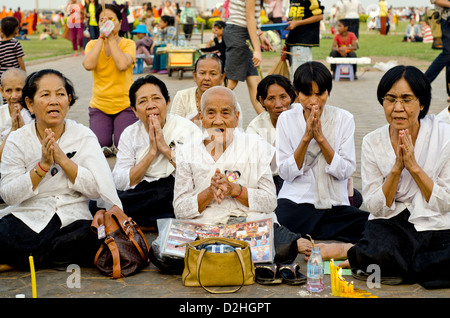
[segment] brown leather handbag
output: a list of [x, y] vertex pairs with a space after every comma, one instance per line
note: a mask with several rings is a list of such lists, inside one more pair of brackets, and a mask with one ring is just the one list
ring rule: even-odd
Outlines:
[[94, 259], [94, 263], [101, 273], [114, 279], [129, 276], [139, 271], [150, 263], [149, 256], [149, 245], [143, 233], [137, 224], [129, 217], [116, 205], [107, 211], [99, 210], [95, 215], [90, 228], [97, 234], [104, 232], [104, 239]]

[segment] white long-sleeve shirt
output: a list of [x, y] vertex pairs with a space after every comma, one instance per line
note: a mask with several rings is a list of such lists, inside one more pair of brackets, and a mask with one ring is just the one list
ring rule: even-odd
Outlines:
[[0, 193], [8, 207], [0, 212], [0, 218], [11, 213], [22, 221], [33, 230], [38, 233], [44, 229], [55, 213], [58, 215], [62, 223], [62, 227], [66, 226], [77, 220], [84, 219], [91, 220], [92, 216], [88, 207], [89, 200], [101, 198], [105, 202], [111, 205], [115, 204], [122, 207], [113, 182], [110, 168], [102, 152], [97, 138], [90, 129], [66, 118], [65, 131], [57, 142], [59, 146], [78, 166], [77, 176], [74, 183], [69, 180], [60, 166], [54, 164], [58, 171], [53, 177], [50, 170], [33, 192], [30, 172], [40, 161], [42, 154], [42, 145], [37, 137], [34, 122], [10, 133], [3, 152], [0, 173], [1, 171]]
[[[130, 186], [130, 170], [138, 163], [140, 158], [149, 150], [149, 136], [142, 121], [139, 121], [129, 126], [123, 131], [119, 143], [116, 163], [112, 172], [115, 184], [118, 190], [125, 191], [137, 186]], [[193, 140], [200, 140], [202, 137], [202, 132], [194, 123], [185, 118], [167, 113], [166, 122], [162, 130], [167, 146], [172, 144], [172, 148], [176, 153], [180, 146]], [[159, 152], [155, 157], [150, 165], [149, 169], [141, 181], [153, 182], [161, 178], [165, 178], [174, 173], [175, 168], [163, 154]]]
[[[244, 216], [249, 221], [270, 217], [276, 222], [274, 211], [277, 205], [276, 192], [270, 168], [270, 162], [273, 156], [274, 148], [258, 136], [241, 132], [235, 129], [233, 141], [217, 161], [212, 158], [202, 141], [185, 145], [177, 152], [177, 165], [174, 192], [174, 211], [177, 219], [193, 219], [197, 222], [205, 224], [226, 224], [229, 217], [234, 216], [239, 217]], [[236, 182], [247, 188], [249, 207], [245, 206], [235, 199], [226, 197], [219, 205], [214, 199], [202, 213], [198, 212], [198, 194], [208, 187], [217, 167], [222, 173], [233, 172], [238, 176]]]
[[[315, 203], [315, 194], [317, 175], [317, 164], [311, 169], [305, 169], [305, 163], [299, 170], [294, 157], [294, 153], [304, 135], [306, 128], [306, 122], [303, 115], [303, 108], [299, 107], [283, 112], [279, 117], [277, 122], [276, 137], [276, 156], [279, 176], [285, 181], [279, 193], [278, 198], [285, 198], [297, 203]], [[354, 139], [354, 132], [355, 126], [352, 114], [345, 110], [341, 109], [337, 109], [335, 129], [334, 143], [329, 143], [335, 152], [332, 162], [325, 166], [325, 172], [334, 177], [334, 183], [338, 190], [337, 192], [342, 193], [341, 198], [330, 201], [333, 206], [349, 205], [347, 186], [348, 180], [356, 170], [356, 165]], [[308, 149], [317, 142], [313, 139], [309, 144]]]
[[450, 125], [440, 120], [436, 119], [434, 115], [429, 115], [420, 121], [420, 127], [414, 150], [414, 154], [417, 162], [434, 183], [432, 193], [428, 203], [427, 203], [411, 175], [406, 169], [402, 171], [394, 202], [390, 207], [386, 206], [386, 200], [382, 188], [384, 181], [392, 169], [396, 158], [395, 152], [392, 146], [389, 133], [389, 125], [385, 125], [368, 134], [363, 138], [361, 163], [362, 191], [366, 207], [371, 214], [369, 219], [384, 218], [392, 218], [407, 208], [411, 214], [409, 220], [418, 231], [450, 229]]

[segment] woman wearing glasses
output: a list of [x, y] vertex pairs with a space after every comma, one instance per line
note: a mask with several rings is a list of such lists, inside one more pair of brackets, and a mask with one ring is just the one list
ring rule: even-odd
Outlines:
[[416, 282], [427, 288], [435, 288], [450, 287], [450, 208], [450, 126], [432, 115], [426, 116], [431, 102], [431, 87], [429, 81], [419, 69], [411, 66], [397, 66], [388, 71], [380, 81], [377, 91], [378, 100], [383, 107], [388, 124], [366, 135], [363, 140], [361, 161], [362, 189], [367, 209], [371, 213], [362, 239], [348, 251], [348, 258], [355, 277], [367, 279], [366, 270], [370, 264], [377, 264], [381, 271], [381, 282], [389, 284]]

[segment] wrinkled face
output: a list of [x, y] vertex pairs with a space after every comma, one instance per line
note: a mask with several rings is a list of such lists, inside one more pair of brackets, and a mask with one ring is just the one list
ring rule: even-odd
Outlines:
[[267, 96], [263, 101], [260, 97], [260, 102], [265, 109], [266, 109], [270, 116], [272, 123], [276, 124], [278, 118], [282, 112], [288, 110], [292, 102], [292, 99], [283, 87], [277, 84], [273, 84], [268, 87], [267, 92]]
[[27, 106], [31, 113], [34, 113], [36, 118], [36, 123], [43, 127], [48, 128], [57, 127], [64, 124], [65, 118], [70, 107], [71, 96], [66, 92], [64, 80], [54, 74], [45, 74], [37, 83], [37, 90], [32, 100], [26, 97]]
[[212, 58], [206, 58], [199, 61], [197, 65], [197, 70], [193, 74], [194, 81], [196, 82], [197, 86], [201, 93], [204, 93], [208, 88], [216, 86], [222, 85], [224, 80], [225, 76], [221, 71], [221, 66], [217, 60]]
[[170, 101], [167, 103], [160, 89], [157, 85], [151, 84], [144, 84], [137, 90], [135, 95], [136, 99], [136, 103], [134, 111], [139, 120], [143, 122], [147, 130], [149, 126], [149, 120], [150, 116], [156, 116], [160, 123], [161, 127], [163, 127], [166, 121], [167, 110], [169, 109]]
[[328, 91], [326, 90], [320, 94], [319, 88], [316, 82], [312, 82], [311, 93], [308, 95], [306, 95], [301, 92], [299, 92], [298, 98], [303, 108], [304, 112], [304, 118], [308, 118], [311, 112], [313, 106], [317, 105], [319, 108], [319, 118], [322, 113], [328, 97]]
[[5, 98], [9, 108], [10, 114], [12, 113], [12, 109], [17, 105], [22, 108], [20, 103], [22, 96], [22, 90], [25, 84], [25, 77], [17, 76], [9, 76], [3, 80], [3, 85], [0, 89], [2, 96]]
[[[413, 92], [408, 82], [403, 77], [396, 82], [386, 94], [383, 103], [385, 118], [392, 128], [398, 131], [411, 128], [419, 123], [419, 115], [423, 107], [418, 99]], [[391, 101], [394, 99], [403, 100], [403, 104], [399, 101]]]
[[221, 91], [217, 91], [217, 92], [210, 94], [205, 101], [205, 107], [200, 117], [203, 126], [207, 131], [212, 140], [224, 143], [228, 140], [232, 140], [232, 136], [234, 129], [238, 124], [239, 114], [233, 106], [233, 100], [231, 96], [225, 92]]

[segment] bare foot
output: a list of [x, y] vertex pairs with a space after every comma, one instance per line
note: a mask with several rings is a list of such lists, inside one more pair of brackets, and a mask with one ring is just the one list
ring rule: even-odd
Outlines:
[[0, 272], [3, 272], [13, 270], [14, 268], [13, 266], [6, 264], [0, 264]]
[[[316, 243], [315, 246], [320, 247], [322, 259], [324, 260], [336, 259], [335, 260], [347, 259], [347, 251], [354, 245], [350, 243]], [[305, 261], [307, 261], [311, 254], [312, 250], [312, 244], [310, 240], [302, 238], [297, 240], [298, 252], [305, 255]]]

